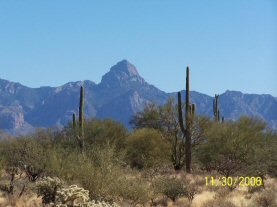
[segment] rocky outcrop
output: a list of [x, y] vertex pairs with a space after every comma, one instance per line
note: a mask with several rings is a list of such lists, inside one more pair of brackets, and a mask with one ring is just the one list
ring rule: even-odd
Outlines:
[[0, 109], [0, 128], [10, 130], [16, 130], [20, 128], [24, 125], [25, 121], [24, 120], [24, 114], [21, 106], [11, 106], [7, 107], [1, 106]]

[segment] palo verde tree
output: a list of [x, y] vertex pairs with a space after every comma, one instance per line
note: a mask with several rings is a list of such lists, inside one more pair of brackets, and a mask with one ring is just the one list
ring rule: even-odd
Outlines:
[[130, 123], [137, 129], [149, 128], [156, 129], [159, 133], [162, 139], [166, 140], [170, 144], [171, 151], [170, 158], [171, 156], [171, 161], [175, 170], [181, 169], [184, 165], [184, 156], [185, 158], [184, 149], [184, 142], [180, 129], [178, 122], [178, 111], [173, 98], [170, 98], [165, 105], [158, 106], [154, 103], [150, 103], [146, 104], [143, 110], [135, 114], [132, 118]]
[[213, 124], [206, 128], [205, 133], [206, 140], [197, 146], [195, 155], [198, 160], [204, 169], [209, 170], [215, 170], [226, 177], [238, 175], [257, 176], [262, 176], [273, 171], [271, 166], [277, 166], [276, 156], [273, 149], [277, 146], [276, 144], [277, 138], [276, 134], [272, 133], [266, 128], [266, 124], [259, 119], [246, 117], [242, 117], [236, 121], [226, 121], [222, 124], [213, 123]]
[[189, 73], [189, 67], [187, 67], [186, 70], [186, 94], [185, 113], [185, 123], [186, 127], [184, 127], [183, 114], [182, 109], [181, 92], [178, 92], [178, 107], [179, 123], [181, 130], [183, 134], [183, 137], [185, 137], [185, 156], [186, 172], [190, 173], [191, 171], [191, 165], [192, 151], [191, 153], [192, 146], [191, 142], [192, 138], [192, 130], [191, 132], [192, 126], [192, 122], [195, 112], [195, 104], [190, 104], [190, 92]]
[[[170, 98], [165, 105], [158, 106], [154, 103], [150, 103], [146, 104], [143, 110], [135, 114], [132, 118], [130, 123], [137, 129], [144, 128], [151, 128], [155, 129], [159, 132], [161, 137], [169, 143], [171, 150], [171, 161], [173, 166], [175, 170], [179, 170], [183, 168], [185, 164], [185, 137], [182, 132], [180, 128], [178, 113], [178, 105], [175, 104], [174, 98]], [[196, 114], [193, 118], [193, 123], [191, 126], [191, 147], [193, 148], [197, 146], [202, 143], [205, 139], [204, 134], [205, 130], [204, 129], [211, 125], [211, 121], [208, 117], [196, 116]], [[192, 104], [191, 111], [195, 110]]]

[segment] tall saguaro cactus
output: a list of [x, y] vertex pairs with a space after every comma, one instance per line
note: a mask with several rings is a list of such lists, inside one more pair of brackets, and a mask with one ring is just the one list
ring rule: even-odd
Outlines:
[[84, 146], [84, 88], [85, 87], [81, 86], [80, 91], [80, 95], [79, 112], [79, 143], [82, 150], [83, 150]]
[[219, 95], [216, 95], [215, 93], [215, 97], [213, 103], [213, 104], [214, 120], [217, 122], [224, 122], [224, 118], [223, 115], [220, 121], [220, 113], [218, 101]]
[[76, 128], [76, 116], [74, 112], [72, 116], [73, 129], [75, 132]]
[[186, 127], [184, 127], [183, 117], [182, 106], [181, 96], [181, 92], [178, 92], [178, 105], [179, 123], [180, 127], [184, 137], [185, 137], [185, 160], [186, 172], [189, 173], [191, 172], [191, 158], [192, 160], [191, 153], [191, 148], [192, 148], [191, 144], [192, 134], [191, 130], [192, 126], [192, 118], [194, 115], [196, 108], [195, 104], [190, 104], [190, 90], [189, 75], [190, 77], [189, 71], [189, 67], [187, 67], [186, 70], [186, 95], [185, 114], [185, 123]]
[[219, 112], [220, 114], [218, 107], [218, 97], [220, 96], [215, 94], [214, 100], [213, 101], [213, 105], [214, 119], [216, 122], [219, 122], [220, 118], [219, 120]]
[[79, 136], [82, 137], [84, 136], [84, 88], [85, 87], [81, 86], [80, 91], [80, 97], [79, 112]]
[[[77, 129], [75, 113], [74, 112], [72, 118], [73, 120], [73, 127], [76, 138], [80, 147], [83, 152], [84, 148], [84, 115], [84, 88], [85, 87], [81, 86], [80, 90], [80, 94], [79, 111], [79, 116], [78, 125], [78, 129]], [[78, 134], [77, 132], [78, 130]]]
[[193, 117], [195, 114], [196, 109], [196, 105], [195, 104], [191, 104], [191, 113]]

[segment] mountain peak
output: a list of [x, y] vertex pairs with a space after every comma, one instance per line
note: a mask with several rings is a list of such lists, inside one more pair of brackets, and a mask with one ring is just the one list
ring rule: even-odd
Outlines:
[[139, 75], [135, 66], [127, 60], [125, 59], [122, 60], [116, 64], [117, 65], [112, 66], [110, 71], [112, 71], [118, 73], [124, 73], [129, 76], [139, 76]]
[[103, 76], [100, 85], [106, 87], [118, 87], [116, 86], [125, 87], [131, 85], [135, 83], [140, 83], [140, 84], [144, 83], [144, 79], [141, 77], [140, 76], [135, 66], [125, 59], [119, 62], [115, 65], [111, 67], [110, 71]]

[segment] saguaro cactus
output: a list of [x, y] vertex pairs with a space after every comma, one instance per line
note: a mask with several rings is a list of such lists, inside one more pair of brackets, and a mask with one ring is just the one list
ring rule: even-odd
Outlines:
[[196, 109], [196, 105], [195, 104], [191, 104], [191, 113], [193, 117], [195, 114]]
[[79, 144], [81, 149], [83, 150], [84, 148], [84, 88], [85, 87], [81, 86], [80, 91], [80, 96], [79, 113]]
[[83, 138], [84, 136], [84, 88], [85, 87], [81, 86], [80, 91], [80, 97], [79, 112], [79, 136]]
[[215, 97], [213, 103], [213, 104], [214, 119], [216, 122], [220, 122], [220, 119], [222, 123], [223, 121], [224, 123], [224, 119], [223, 115], [221, 119], [220, 118], [220, 113], [218, 101], [219, 95], [216, 95], [215, 93]]
[[79, 115], [78, 128], [77, 130], [76, 119], [75, 113], [74, 112], [72, 116], [73, 122], [73, 127], [76, 138], [81, 149], [83, 152], [84, 146], [84, 88], [85, 87], [81, 86], [80, 90], [80, 94], [79, 111]]
[[75, 132], [76, 128], [76, 116], [74, 112], [72, 116], [73, 129]]
[[187, 67], [186, 70], [186, 96], [185, 115], [185, 121], [186, 127], [184, 127], [183, 119], [182, 106], [181, 96], [181, 92], [178, 92], [178, 105], [179, 123], [180, 127], [183, 134], [185, 138], [185, 158], [186, 172], [189, 173], [191, 172], [191, 145], [192, 131], [191, 133], [192, 118], [194, 115], [196, 108], [195, 104], [190, 104], [190, 92], [189, 73], [189, 67]]
[[220, 118], [218, 117], [220, 117], [219, 112], [220, 114], [218, 107], [218, 97], [220, 96], [215, 94], [215, 99], [214, 97], [213, 105], [214, 119], [216, 122], [219, 122]]

